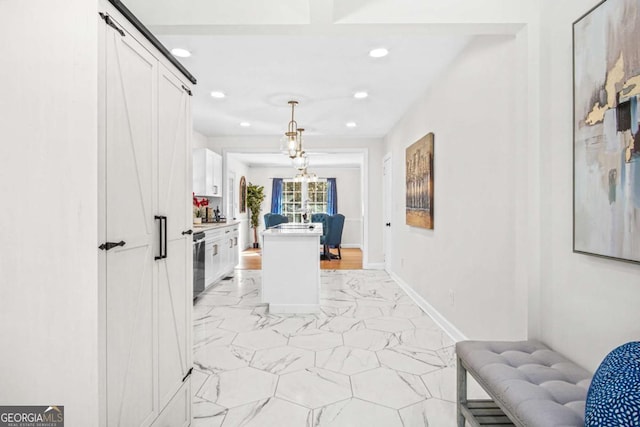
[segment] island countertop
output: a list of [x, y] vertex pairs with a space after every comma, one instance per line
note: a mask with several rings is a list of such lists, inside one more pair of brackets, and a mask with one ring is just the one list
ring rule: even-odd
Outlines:
[[264, 230], [261, 234], [265, 236], [319, 236], [323, 234], [323, 228], [321, 223], [283, 223]]
[[203, 232], [216, 229], [238, 225], [241, 221], [233, 220], [234, 221], [229, 221], [222, 223], [223, 222], [217, 223], [209, 223], [197, 224], [193, 224], [193, 228], [194, 232]]

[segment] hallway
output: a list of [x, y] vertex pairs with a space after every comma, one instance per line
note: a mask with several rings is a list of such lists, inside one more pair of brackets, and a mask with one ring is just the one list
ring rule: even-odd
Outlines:
[[275, 426], [279, 427], [362, 426], [370, 427], [417, 426], [450, 426], [455, 424], [455, 359], [452, 340], [411, 300], [386, 272], [363, 270], [323, 270], [321, 279], [322, 293], [322, 312], [316, 315], [280, 316], [268, 314], [266, 305], [260, 302], [260, 271], [236, 270], [235, 277], [215, 285], [199, 297], [194, 307], [194, 370], [192, 379], [194, 426]]

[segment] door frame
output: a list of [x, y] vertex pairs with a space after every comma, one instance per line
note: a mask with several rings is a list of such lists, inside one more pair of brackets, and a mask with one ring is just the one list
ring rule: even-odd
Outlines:
[[386, 272], [391, 272], [392, 249], [391, 228], [385, 225], [390, 222], [393, 227], [393, 192], [392, 188], [393, 184], [393, 172], [392, 154], [390, 152], [384, 155], [382, 162], [383, 180], [383, 193], [382, 197], [383, 207], [383, 246], [384, 268]]

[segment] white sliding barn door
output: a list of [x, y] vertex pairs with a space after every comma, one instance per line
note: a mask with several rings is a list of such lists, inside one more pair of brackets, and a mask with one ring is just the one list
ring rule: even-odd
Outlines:
[[106, 142], [106, 160], [104, 165], [106, 176], [106, 237], [109, 242], [125, 241], [126, 245], [106, 251], [106, 364], [107, 426], [136, 426], [149, 425], [158, 415], [157, 397], [156, 318], [156, 302], [154, 254], [157, 250], [157, 225], [154, 221], [155, 199], [154, 195], [157, 191], [156, 137], [157, 127], [157, 60], [129, 34], [125, 37], [110, 29], [106, 33]]
[[158, 292], [159, 300], [159, 386], [160, 407], [164, 407], [180, 387], [192, 364], [192, 350], [190, 346], [192, 293], [192, 237], [183, 233], [191, 228], [192, 223], [191, 202], [191, 168], [187, 167], [191, 160], [190, 135], [191, 128], [190, 111], [190, 98], [180, 81], [162, 65], [160, 65], [158, 94], [159, 100], [159, 133], [158, 156], [159, 183], [158, 214], [167, 217], [166, 258], [159, 262]]

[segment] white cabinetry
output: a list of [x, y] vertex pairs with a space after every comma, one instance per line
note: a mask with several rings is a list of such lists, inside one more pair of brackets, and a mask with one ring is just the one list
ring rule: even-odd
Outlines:
[[191, 420], [190, 375], [191, 364], [192, 240], [185, 232], [191, 228], [191, 123], [189, 85], [174, 73], [161, 54], [136, 31], [118, 12], [108, 7], [111, 25], [104, 25], [101, 36], [100, 71], [100, 153], [99, 164], [101, 188], [99, 198], [101, 202], [100, 224], [107, 241], [118, 244], [101, 252], [100, 307], [101, 388], [104, 392], [106, 426], [188, 426]]
[[221, 265], [222, 252], [224, 248], [223, 239], [218, 230], [214, 231], [209, 231], [205, 233], [205, 285], [207, 286], [213, 282], [217, 281]]
[[193, 191], [196, 196], [222, 197], [222, 157], [218, 154], [206, 148], [193, 149]]
[[205, 231], [205, 286], [207, 287], [215, 283], [224, 277], [232, 273], [239, 260], [238, 248], [239, 240], [239, 227], [237, 224], [229, 225]]

